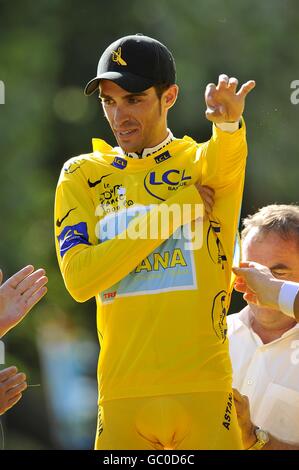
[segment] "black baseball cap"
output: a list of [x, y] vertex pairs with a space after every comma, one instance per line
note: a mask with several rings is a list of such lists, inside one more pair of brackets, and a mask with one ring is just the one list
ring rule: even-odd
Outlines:
[[141, 92], [152, 86], [160, 84], [174, 84], [176, 80], [176, 71], [174, 59], [171, 53], [165, 45], [153, 38], [139, 34], [122, 37], [112, 43], [103, 53], [99, 61], [97, 69], [97, 76], [88, 82], [84, 91], [85, 95], [91, 95], [98, 87], [101, 79], [106, 79], [111, 80], [129, 92], [133, 93]]

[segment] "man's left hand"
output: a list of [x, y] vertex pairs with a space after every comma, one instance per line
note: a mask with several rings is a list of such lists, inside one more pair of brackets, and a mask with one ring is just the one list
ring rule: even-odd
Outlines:
[[206, 114], [207, 119], [215, 123], [232, 122], [236, 122], [240, 120], [244, 110], [245, 104], [245, 99], [247, 95], [255, 86], [255, 81], [251, 80], [242, 85], [239, 91], [237, 92], [238, 81], [235, 77], [229, 78], [226, 74], [221, 74], [219, 77], [217, 87], [213, 82], [207, 85], [205, 93], [205, 98], [207, 107]]

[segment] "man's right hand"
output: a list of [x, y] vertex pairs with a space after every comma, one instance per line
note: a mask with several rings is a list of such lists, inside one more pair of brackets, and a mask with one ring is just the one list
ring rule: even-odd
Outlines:
[[26, 377], [25, 373], [19, 373], [16, 367], [13, 366], [0, 371], [0, 415], [4, 413], [13, 406], [20, 400], [22, 396], [22, 392], [27, 388]]
[[209, 214], [211, 213], [214, 205], [214, 195], [215, 193], [213, 189], [207, 186], [204, 186], [198, 183], [195, 183], [195, 185], [201, 197], [202, 197], [206, 213]]
[[240, 120], [244, 110], [245, 104], [245, 99], [247, 95], [255, 86], [255, 81], [251, 80], [242, 85], [239, 91], [237, 93], [238, 80], [234, 77], [229, 78], [226, 74], [221, 74], [219, 77], [217, 86], [213, 83], [208, 84], [205, 93], [206, 106], [207, 104], [206, 115], [207, 119], [215, 123], [236, 122]]
[[283, 281], [276, 279], [272, 274], [269, 268], [254, 262], [242, 262], [239, 267], [233, 267], [232, 270], [237, 276], [234, 287], [236, 291], [244, 293], [243, 298], [248, 302], [261, 306], [279, 309], [278, 300], [280, 289], [283, 283]]

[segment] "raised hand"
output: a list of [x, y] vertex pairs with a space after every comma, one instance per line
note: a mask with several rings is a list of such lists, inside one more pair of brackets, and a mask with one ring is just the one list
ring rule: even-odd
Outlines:
[[215, 123], [232, 122], [239, 121], [243, 113], [245, 105], [245, 99], [247, 95], [255, 86], [255, 81], [251, 80], [242, 85], [239, 91], [237, 93], [238, 81], [235, 77], [230, 78], [224, 74], [220, 74], [217, 86], [213, 83], [208, 84], [205, 93], [206, 106], [207, 104], [206, 115], [207, 119]]
[[25, 267], [11, 277], [1, 286], [3, 276], [0, 269], [0, 337], [20, 322], [28, 313], [37, 302], [46, 294], [47, 290], [45, 286], [48, 280], [43, 269], [39, 269], [35, 271], [33, 266], [30, 265]]

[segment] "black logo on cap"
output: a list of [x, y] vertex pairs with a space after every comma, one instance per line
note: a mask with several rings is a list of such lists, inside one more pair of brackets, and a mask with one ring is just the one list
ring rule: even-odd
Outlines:
[[123, 66], [127, 66], [127, 64], [125, 60], [121, 57], [121, 48], [120, 46], [117, 50], [117, 53], [116, 51], [112, 51], [112, 60], [118, 64], [119, 65]]

